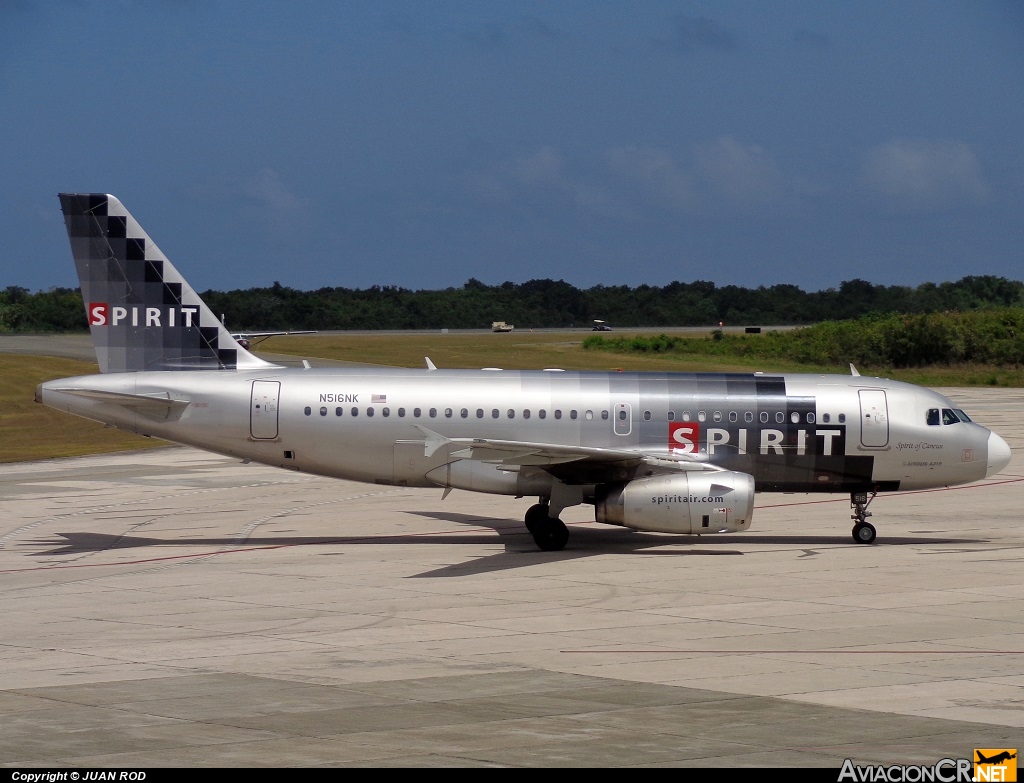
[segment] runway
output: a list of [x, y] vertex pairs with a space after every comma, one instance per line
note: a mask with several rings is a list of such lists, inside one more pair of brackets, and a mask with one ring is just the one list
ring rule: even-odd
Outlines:
[[594, 524], [590, 506], [565, 512], [572, 538], [563, 553], [539, 553], [521, 521], [530, 500], [358, 484], [301, 475], [180, 448], [4, 466], [0, 479], [0, 608], [4, 621], [0, 642], [0, 764], [10, 767], [386, 766], [473, 767], [832, 767], [854, 764], [933, 764], [944, 758], [970, 758], [974, 749], [1024, 745], [1024, 432], [1020, 390], [943, 389], [978, 421], [1002, 434], [1015, 453], [1003, 475], [964, 488], [880, 496], [871, 507], [880, 537], [873, 547], [851, 542], [848, 497], [759, 494], [751, 532], [698, 538], [636, 533]]

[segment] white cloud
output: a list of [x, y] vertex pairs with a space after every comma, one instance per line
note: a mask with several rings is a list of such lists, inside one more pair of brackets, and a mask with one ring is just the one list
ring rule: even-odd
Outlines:
[[707, 214], [717, 212], [752, 215], [769, 215], [793, 208], [802, 194], [823, 192], [812, 183], [784, 177], [774, 159], [760, 146], [743, 144], [728, 135], [692, 149], [688, 156], [657, 147], [625, 146], [609, 149], [603, 153], [603, 170], [576, 165], [559, 150], [549, 145], [487, 169], [468, 173], [463, 179], [468, 189], [479, 199], [505, 205], [551, 205], [555, 200], [601, 217], [631, 220], [662, 211], [678, 214]]
[[982, 203], [989, 198], [990, 189], [983, 177], [975, 154], [969, 146], [958, 142], [919, 139], [915, 140], [894, 140], [878, 146], [864, 154], [861, 165], [861, 179], [870, 192], [879, 197], [886, 208], [899, 212], [941, 212]]
[[571, 184], [566, 176], [564, 159], [560, 152], [548, 145], [536, 152], [525, 156], [509, 164], [508, 171], [519, 182], [529, 185], [542, 185], [560, 188], [571, 188]]
[[545, 146], [534, 152], [499, 164], [489, 170], [474, 172], [464, 178], [467, 186], [476, 196], [490, 201], [510, 203], [524, 199], [528, 202], [534, 202], [537, 197], [552, 197], [571, 204], [578, 209], [604, 215], [615, 214], [620, 207], [615, 205], [607, 190], [570, 171], [570, 167], [562, 153], [554, 147]]
[[713, 143], [699, 146], [695, 154], [697, 171], [710, 191], [736, 206], [748, 208], [752, 207], [779, 206], [786, 200], [786, 190], [781, 173], [774, 159], [759, 145], [743, 145], [731, 136], [722, 136]]
[[641, 187], [648, 197], [671, 209], [686, 211], [693, 209], [697, 203], [693, 176], [670, 153], [659, 149], [628, 146], [609, 150], [605, 155], [606, 162], [611, 172], [625, 180]]
[[263, 169], [254, 176], [240, 183], [240, 191], [245, 196], [275, 212], [294, 212], [302, 208], [302, 201], [284, 185], [277, 173], [270, 169]]

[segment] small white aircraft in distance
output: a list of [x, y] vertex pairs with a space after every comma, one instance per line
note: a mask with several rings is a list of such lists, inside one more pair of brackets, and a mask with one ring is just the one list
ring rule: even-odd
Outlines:
[[1001, 436], [974, 422], [955, 403], [934, 391], [901, 382], [863, 376], [753, 373], [600, 372], [468, 370], [418, 369], [368, 367], [304, 368], [274, 366], [243, 349], [116, 198], [106, 194], [60, 194], [60, 199], [101, 373], [40, 383], [35, 400], [49, 406], [137, 433], [261, 463], [321, 475], [372, 483], [465, 490], [539, 499], [525, 514], [525, 525], [541, 550], [561, 550], [570, 536], [559, 515], [567, 506], [593, 504], [596, 521], [643, 531], [689, 534], [747, 531], [757, 491], [843, 493], [851, 497], [854, 542], [869, 544], [877, 538], [866, 508], [877, 493], [958, 485], [993, 476], [1009, 464], [1011, 450]]
[[278, 336], [313, 334], [317, 333], [316, 330], [300, 330], [296, 331], [281, 331], [259, 332], [237, 333], [231, 333], [231, 337], [242, 347], [249, 351], [256, 345], [271, 337]]

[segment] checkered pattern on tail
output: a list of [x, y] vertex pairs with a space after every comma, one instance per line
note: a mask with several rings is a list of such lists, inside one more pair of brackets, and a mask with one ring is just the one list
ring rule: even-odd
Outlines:
[[101, 373], [149, 370], [225, 370], [269, 366], [240, 347], [216, 317], [116, 198], [108, 194], [59, 194]]

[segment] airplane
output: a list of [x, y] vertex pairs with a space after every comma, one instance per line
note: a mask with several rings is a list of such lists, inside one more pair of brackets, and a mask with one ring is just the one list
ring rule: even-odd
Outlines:
[[871, 545], [877, 538], [868, 507], [878, 493], [958, 485], [993, 476], [1010, 463], [1010, 448], [998, 434], [972, 421], [954, 402], [929, 389], [881, 378], [821, 374], [566, 371], [552, 368], [533, 371], [439, 369], [426, 357], [426, 368], [277, 366], [243, 349], [117, 199], [109, 194], [59, 194], [101, 374], [46, 381], [36, 388], [37, 403], [144, 435], [281, 468], [368, 483], [461, 490], [538, 499], [525, 513], [525, 527], [541, 551], [564, 549], [570, 534], [558, 515], [569, 506], [592, 504], [597, 522], [643, 531], [697, 535], [745, 531], [750, 527], [756, 492], [849, 493], [854, 542]]
[[296, 331], [281, 331], [259, 332], [237, 333], [231, 333], [231, 337], [242, 347], [247, 350], [251, 350], [256, 345], [271, 337], [278, 336], [284, 336], [313, 334], [317, 333], [316, 330], [300, 330]]
[[990, 764], [997, 765], [1005, 761], [1015, 759], [1018, 755], [1015, 753], [1011, 753], [1007, 751], [1003, 751], [990, 758], [985, 757], [980, 751], [976, 750], [976, 754], [978, 758], [976, 763], [981, 764]]

